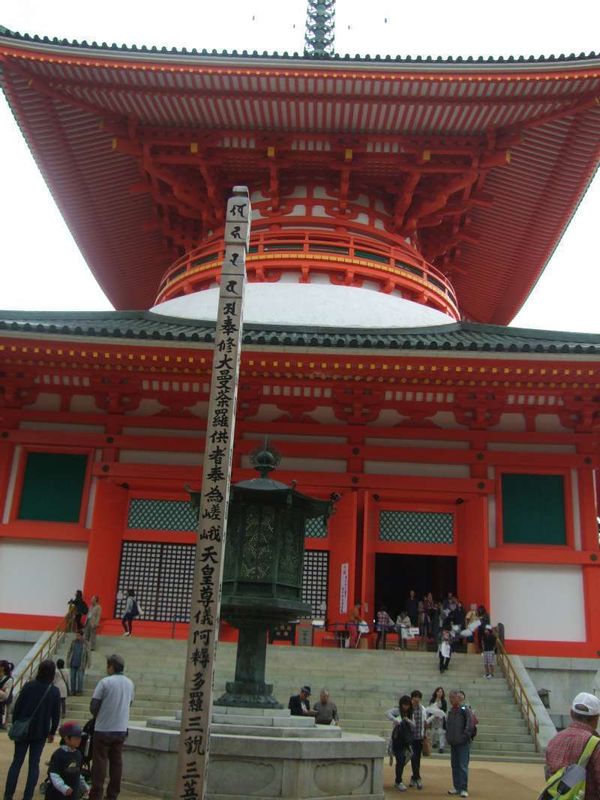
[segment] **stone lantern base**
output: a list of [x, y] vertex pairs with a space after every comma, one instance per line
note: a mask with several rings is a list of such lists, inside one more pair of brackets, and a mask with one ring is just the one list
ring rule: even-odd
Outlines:
[[[207, 800], [245, 800], [249, 797], [259, 797], [268, 800], [313, 800], [327, 798], [334, 800], [383, 800], [383, 758], [386, 748], [384, 740], [375, 736], [347, 733], [336, 727], [315, 725], [313, 718], [291, 717], [288, 710], [275, 712], [264, 709], [235, 709], [227, 707], [216, 709], [212, 720]], [[142, 793], [157, 797], [172, 798], [175, 781], [180, 721], [172, 718], [149, 719], [146, 726], [131, 726], [123, 754], [125, 785]]]

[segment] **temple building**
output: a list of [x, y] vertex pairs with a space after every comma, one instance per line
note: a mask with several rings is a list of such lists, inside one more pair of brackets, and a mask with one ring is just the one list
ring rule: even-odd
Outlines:
[[[340, 496], [334, 516], [307, 526], [304, 591], [316, 617], [343, 622], [356, 601], [371, 620], [379, 603], [399, 613], [410, 588], [439, 595], [455, 590], [464, 603], [483, 603], [505, 627], [508, 651], [526, 655], [595, 656], [600, 644], [600, 572], [596, 475], [600, 460], [600, 336], [507, 328], [542, 272], [596, 171], [600, 137], [600, 56], [452, 60], [339, 57], [325, 48], [301, 55], [198, 52], [49, 40], [0, 29], [0, 82], [27, 144], [85, 259], [117, 311], [98, 313], [0, 312], [0, 627], [52, 629], [76, 589], [101, 596], [105, 631], [117, 631], [124, 589], [135, 588], [144, 611], [139, 634], [184, 636], [188, 616], [196, 520], [184, 486], [200, 487], [226, 197], [234, 184], [249, 186], [253, 209], [233, 480], [252, 476], [250, 456], [266, 437], [282, 456], [277, 478], [315, 497]], [[21, 264], [4, 264], [4, 270], [27, 270], [27, 242]], [[327, 630], [315, 642], [332, 644]]]

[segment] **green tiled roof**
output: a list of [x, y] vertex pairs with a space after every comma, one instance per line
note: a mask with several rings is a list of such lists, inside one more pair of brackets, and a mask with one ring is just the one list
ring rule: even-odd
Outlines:
[[421, 63], [428, 64], [498, 64], [549, 63], [584, 60], [597, 57], [595, 52], [565, 55], [555, 55], [492, 57], [462, 57], [404, 56], [377, 55], [323, 54], [318, 55], [293, 52], [264, 52], [242, 50], [222, 51], [203, 49], [148, 46], [125, 45], [92, 42], [63, 39], [52, 37], [24, 34], [10, 30], [0, 25], [0, 36], [20, 41], [43, 45], [116, 52], [174, 56], [187, 56], [213, 58], [291, 59], [305, 61], [323, 60], [331, 61]]
[[[416, 328], [362, 329], [263, 325], [248, 323], [244, 326], [244, 344], [252, 346], [284, 346], [289, 348], [342, 349], [362, 349], [396, 351], [453, 351], [600, 355], [600, 334], [591, 334], [534, 330], [465, 322]], [[108, 338], [132, 341], [180, 342], [184, 344], [214, 343], [215, 323], [163, 316], [148, 312], [0, 312], [0, 335], [4, 332], [62, 337]]]

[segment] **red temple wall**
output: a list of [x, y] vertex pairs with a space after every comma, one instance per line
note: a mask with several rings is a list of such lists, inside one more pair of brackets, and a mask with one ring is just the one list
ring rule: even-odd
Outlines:
[[[279, 421], [261, 422], [255, 418], [239, 422], [234, 480], [249, 477], [248, 456], [265, 433], [284, 456], [277, 476], [284, 481], [298, 480], [300, 490], [326, 497], [335, 490], [341, 497], [325, 538], [307, 539], [307, 548], [329, 551], [328, 617], [332, 622], [345, 620], [347, 613], [339, 611], [342, 565], [348, 564], [348, 609], [359, 599], [369, 607], [365, 616], [373, 614], [376, 553], [456, 555], [457, 559], [457, 590], [463, 601], [490, 604], [490, 574], [496, 564], [571, 565], [580, 569], [586, 632], [585, 641], [511, 639], [507, 629], [510, 650], [524, 654], [593, 656], [600, 642], [599, 624], [594, 611], [600, 599], [600, 580], [593, 464], [584, 464], [591, 440], [559, 428], [538, 433], [515, 431], [514, 419], [507, 422], [509, 430], [472, 433], [465, 428], [393, 429], [378, 425], [310, 424]], [[179, 418], [106, 415], [95, 409], [72, 414], [60, 411], [60, 402], [15, 413], [14, 423], [0, 443], [0, 487], [3, 513], [0, 542], [36, 541], [53, 546], [88, 546], [87, 566], [81, 578], [85, 595], [100, 594], [109, 619], [118, 580], [121, 544], [125, 540], [194, 543], [194, 533], [128, 530], [127, 509], [130, 496], [184, 498], [183, 484], [199, 481], [202, 440], [195, 432], [203, 422], [195, 417]], [[504, 545], [498, 501], [490, 506], [490, 498], [497, 498], [499, 474], [513, 470], [558, 472], [565, 475], [569, 545], [562, 547]], [[90, 452], [90, 463], [79, 524], [28, 522], [15, 518], [26, 451]], [[377, 513], [381, 510], [444, 510], [454, 515], [456, 539], [451, 545], [379, 541]], [[0, 612], [1, 627], [49, 628], [59, 619], [58, 615], [45, 615], [42, 600], [38, 613]], [[184, 636], [186, 626], [139, 622], [142, 633]], [[63, 586], [65, 601], [78, 586]], [[106, 628], [116, 630], [119, 623], [108, 623]], [[16, 465], [16, 447], [22, 448]]]

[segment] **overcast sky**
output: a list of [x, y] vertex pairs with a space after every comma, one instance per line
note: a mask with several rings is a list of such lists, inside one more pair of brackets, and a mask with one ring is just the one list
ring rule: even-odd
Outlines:
[[[337, 0], [336, 50], [340, 53], [451, 56], [544, 55], [600, 51], [600, 2], [593, 0], [504, 0], [499, 4], [478, 0], [430, 0], [426, 3], [411, 3], [403, 0]], [[302, 51], [306, 0], [169, 0], [104, 0], [100, 3], [77, 0], [0, 0], [0, 25], [18, 31], [78, 40], [198, 48]], [[111, 308], [91, 275], [54, 204], [3, 98], [0, 102], [0, 135], [4, 191], [0, 193], [0, 223], [2, 235], [2, 291], [0, 305], [3, 309], [98, 310]], [[514, 323], [526, 327], [599, 332], [600, 178], [596, 177], [538, 284]]]

